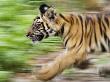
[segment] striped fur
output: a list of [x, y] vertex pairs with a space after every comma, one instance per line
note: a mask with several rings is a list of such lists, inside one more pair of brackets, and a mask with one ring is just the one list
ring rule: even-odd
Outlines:
[[50, 28], [54, 30], [55, 32], [59, 34], [59, 36], [63, 39], [64, 45], [65, 46], [67, 50], [64, 54], [57, 57], [56, 57], [54, 61], [44, 66], [43, 67], [39, 72], [37, 75], [37, 78], [41, 80], [47, 80], [51, 79], [60, 73], [65, 69], [70, 66], [74, 64], [80, 65], [82, 62], [86, 61], [86, 58], [89, 52], [97, 51], [101, 51], [109, 52], [110, 50], [110, 14], [108, 13], [86, 13], [80, 14], [70, 13], [66, 14], [56, 13], [53, 8], [45, 4], [44, 4], [40, 6], [41, 18], [44, 24], [45, 23]]

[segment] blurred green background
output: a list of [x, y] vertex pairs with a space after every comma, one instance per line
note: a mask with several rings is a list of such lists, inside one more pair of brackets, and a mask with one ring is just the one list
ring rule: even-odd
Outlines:
[[60, 12], [71, 12], [75, 11], [82, 12], [90, 10], [95, 11], [100, 10], [102, 9], [103, 1], [106, 1], [104, 0], [0, 0], [0, 82], [6, 82], [10, 76], [14, 73], [21, 71], [30, 67], [26, 62], [36, 55], [45, 55], [49, 52], [58, 51], [62, 45], [61, 40], [59, 37], [51, 37], [47, 39], [44, 40], [38, 44], [32, 44], [31, 40], [30, 40], [25, 36], [28, 29], [31, 25], [35, 16], [39, 14], [39, 10], [38, 9], [39, 5], [43, 3], [47, 3], [55, 6], [57, 11]]

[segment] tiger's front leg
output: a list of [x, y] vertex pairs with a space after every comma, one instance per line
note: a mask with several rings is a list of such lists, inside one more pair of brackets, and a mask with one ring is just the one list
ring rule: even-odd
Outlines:
[[86, 55], [87, 55], [85, 51], [85, 48], [82, 46], [79, 50], [78, 52], [77, 49], [78, 48], [69, 51], [63, 55], [61, 55], [55, 58], [55, 60], [47, 65], [43, 67], [42, 68], [38, 73], [37, 78], [40, 80], [46, 80], [44, 81], [52, 79], [54, 77], [63, 71], [63, 70], [71, 65], [75, 64], [76, 62], [79, 63], [80, 63], [86, 59]]

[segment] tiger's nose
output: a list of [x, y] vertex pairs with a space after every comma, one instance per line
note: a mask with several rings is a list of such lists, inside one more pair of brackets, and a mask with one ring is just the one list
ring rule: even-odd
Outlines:
[[33, 35], [33, 33], [29, 32], [26, 34], [26, 37], [32, 37]]
[[29, 37], [29, 34], [26, 34], [26, 37]]

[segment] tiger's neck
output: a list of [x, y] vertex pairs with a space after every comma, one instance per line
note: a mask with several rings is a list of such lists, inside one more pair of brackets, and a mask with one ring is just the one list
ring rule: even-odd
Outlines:
[[56, 25], [60, 26], [57, 28], [59, 28], [58, 32], [59, 36], [61, 36], [63, 39], [65, 37], [69, 29], [70, 25], [70, 20], [69, 22], [70, 16], [66, 16], [66, 15], [60, 13], [59, 15], [58, 13], [58, 16], [56, 20]]

